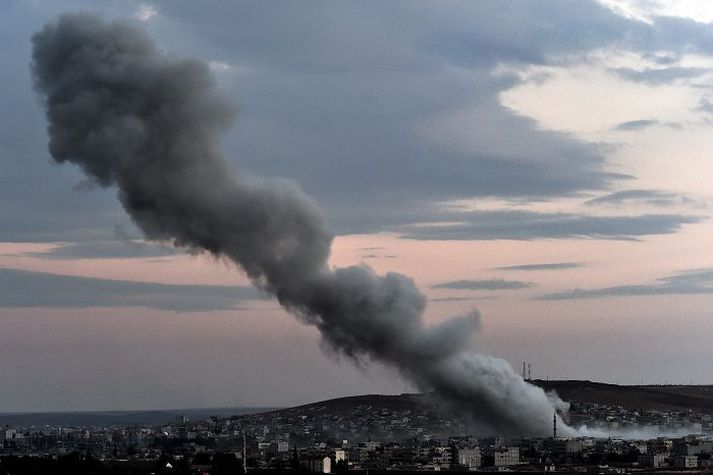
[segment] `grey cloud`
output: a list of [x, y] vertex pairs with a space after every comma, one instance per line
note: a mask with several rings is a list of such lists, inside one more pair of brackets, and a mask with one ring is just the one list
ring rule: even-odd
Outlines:
[[21, 270], [9, 268], [0, 268], [0, 307], [9, 308], [52, 307], [57, 308], [124, 307], [137, 306], [177, 312], [229, 310], [237, 308], [247, 300], [265, 299], [265, 295], [250, 287], [203, 285], [175, 285], [82, 277]]
[[[261, 1], [259, 7], [241, 2], [212, 2], [197, 10], [189, 0], [165, 0], [155, 2], [160, 8], [161, 13], [181, 25], [188, 24], [191, 30], [210, 24], [200, 35], [202, 48], [190, 52], [201, 55], [207, 39], [227, 57], [235, 57], [268, 68], [314, 71], [344, 72], [372, 70], [424, 72], [448, 63], [468, 67], [488, 67], [501, 62], [544, 63], [559, 55], [584, 52], [612, 44], [637, 51], [661, 64], [667, 64], [684, 52], [713, 50], [713, 34], [707, 26], [685, 18], [658, 17], [650, 24], [617, 15], [597, 1], [581, 0], [558, 0], [531, 3], [514, 0], [452, 1], [446, 6], [424, 0], [396, 6], [376, 1], [367, 1], [346, 5], [337, 5], [322, 1], [296, 6], [277, 1]], [[238, 49], [226, 42], [226, 37], [243, 47]], [[263, 28], [265, 24], [274, 25], [267, 34]], [[334, 40], [326, 43], [324, 37]]]
[[[526, 196], [554, 196], [599, 188], [617, 179], [603, 170], [604, 158], [598, 147], [564, 135], [538, 131], [533, 121], [514, 116], [498, 104], [497, 93], [517, 83], [514, 77], [494, 78], [486, 66], [462, 74], [447, 66], [456, 60], [429, 46], [449, 24], [446, 17], [436, 26], [423, 6], [402, 12], [375, 2], [336, 8], [327, 2], [291, 8], [290, 22], [285, 23], [285, 5], [266, 2], [254, 7], [235, 2], [211, 4], [197, 10], [187, 2], [157, 3], [162, 40], [171, 49], [183, 47], [212, 59], [218, 57], [231, 63], [254, 65], [255, 72], [222, 82], [223, 89], [232, 91], [243, 113], [226, 147], [239, 158], [243, 167], [259, 173], [294, 178], [321, 202], [328, 203], [327, 213], [337, 232], [348, 232], [354, 224], [375, 228], [370, 213], [344, 217], [352, 206], [420, 206], [450, 198], [499, 195]], [[26, 58], [29, 53], [26, 39], [42, 19], [43, 10], [25, 10], [21, 4], [13, 4], [7, 16], [21, 19], [13, 28], [18, 30], [18, 37], [9, 37], [4, 50], [8, 87], [0, 93], [6, 106], [0, 113], [6, 126], [0, 134], [0, 199], [11, 204], [0, 209], [0, 220], [5, 224], [1, 239], [16, 241], [69, 241], [108, 240], [114, 224], [130, 225], [114, 202], [113, 194], [99, 189], [72, 193], [72, 188], [88, 189], [76, 171], [42, 166], [47, 155], [42, 146], [46, 136], [37, 103], [30, 92]], [[468, 103], [509, 130], [506, 147], [501, 148], [482, 133], [479, 142], [488, 150], [458, 151], [424, 138], [414, 127], [413, 117], [435, 117]], [[392, 30], [394, 15], [407, 14], [411, 23]], [[374, 22], [391, 27], [375, 35]], [[95, 2], [75, 2], [80, 7], [95, 8]], [[490, 5], [482, 13], [495, 14], [499, 11]], [[530, 160], [530, 150], [536, 151], [536, 160]], [[284, 23], [285, 28], [264, 28]], [[415, 25], [431, 26], [424, 32]]]
[[669, 83], [673, 82], [679, 79], [687, 79], [699, 77], [711, 71], [709, 68], [685, 67], [668, 67], [663, 68], [636, 70], [629, 68], [616, 68], [609, 70], [622, 78], [630, 81], [641, 82], [654, 85]]
[[77, 170], [48, 166], [51, 162], [46, 149], [46, 127], [42, 119], [42, 108], [32, 90], [32, 83], [27, 60], [31, 53], [30, 35], [46, 21], [42, 17], [67, 7], [67, 4], [45, 4], [40, 9], [23, 2], [8, 1], [3, 3], [0, 19], [0, 59], [3, 65], [3, 73], [0, 79], [0, 102], [4, 103], [0, 111], [0, 174], [0, 220], [3, 224], [0, 234], [0, 241], [19, 242], [25, 241], [48, 242], [100, 239], [111, 239], [114, 224], [131, 224], [115, 203], [115, 195], [105, 191], [72, 191], [83, 178]]
[[[571, 1], [559, 0], [543, 3], [530, 3], [513, 0], [457, 1], [445, 6], [425, 1], [396, 6], [376, 1], [368, 1], [345, 5], [335, 5], [329, 2], [312, 2], [306, 5], [286, 5], [282, 2], [269, 1], [261, 2], [259, 7], [241, 2], [213, 2], [198, 9], [188, 0], [157, 1], [163, 15], [186, 23], [190, 17], [198, 25], [209, 23], [214, 26], [203, 34], [222, 46], [226, 54], [235, 52], [222, 40], [228, 33], [236, 43], [247, 46], [237, 53], [268, 66], [337, 71], [378, 68], [387, 71], [406, 68], [417, 71], [438, 65], [443, 58], [466, 65], [488, 66], [501, 61], [543, 62], [549, 55], [588, 49], [634, 36], [638, 39], [651, 30], [647, 25], [620, 17], [594, 1]], [[428, 54], [424, 56], [402, 41], [416, 37]], [[349, 34], [334, 36], [332, 43], [323, 43], [323, 38], [336, 32]], [[269, 36], [261, 29], [264, 24], [273, 25]], [[568, 19], [561, 22], [548, 21], [555, 16]], [[294, 25], [308, 25], [311, 29], [305, 30]], [[364, 43], [364, 48], [355, 47], [355, 43]], [[290, 44], [291, 50], [284, 49], [284, 44]]]
[[615, 130], [624, 131], [635, 131], [640, 130], [659, 124], [659, 121], [650, 119], [641, 119], [639, 120], [634, 120], [621, 123], [614, 127]]
[[620, 205], [635, 202], [648, 205], [657, 206], [672, 206], [678, 204], [690, 204], [694, 201], [685, 196], [676, 193], [657, 190], [638, 189], [619, 191], [592, 199], [585, 202], [586, 205]]
[[[622, 18], [596, 2], [584, 1], [555, 1], [540, 3], [519, 2], [515, 0], [495, 1], [481, 2], [459, 2], [456, 8], [432, 8], [430, 13], [438, 19], [445, 19], [458, 27], [442, 32], [442, 38], [433, 39], [442, 55], [458, 59], [464, 65], [481, 65], [504, 60], [532, 63], [543, 63], [553, 56], [578, 51], [584, 51], [616, 41], [626, 42], [643, 34], [647, 30], [643, 24]], [[561, 14], [567, 21], [550, 21]]]
[[171, 247], [149, 242], [117, 240], [106, 241], [96, 240], [89, 240], [60, 245], [47, 251], [27, 253], [23, 255], [42, 258], [63, 260], [84, 259], [99, 259], [150, 258], [170, 256], [176, 255], [179, 251]]
[[612, 297], [668, 295], [680, 295], [713, 294], [713, 269], [699, 269], [662, 278], [648, 284], [615, 286], [595, 289], [575, 289], [542, 295], [539, 299], [548, 300], [565, 300]]
[[657, 52], [655, 53], [647, 53], [642, 56], [645, 58], [651, 60], [661, 65], [671, 65], [676, 63], [680, 59], [680, 55], [676, 54], [664, 53]]
[[556, 263], [546, 263], [528, 264], [505, 266], [496, 268], [496, 270], [515, 271], [531, 271], [554, 270], [559, 270], [577, 268], [582, 267], [583, 264], [575, 262], [560, 262]]
[[[557, 1], [541, 4], [511, 1], [455, 2], [445, 9], [424, 1], [396, 8], [377, 1], [339, 6], [326, 1], [287, 6], [282, 2], [212, 2], [196, 9], [191, 1], [155, 1], [159, 14], [150, 24], [167, 50], [179, 49], [210, 60], [218, 59], [246, 68], [247, 74], [226, 74], [219, 84], [231, 93], [243, 113], [224, 148], [240, 160], [240, 166], [258, 173], [295, 179], [322, 204], [336, 233], [349, 233], [356, 229], [383, 230], [387, 227], [374, 213], [360, 213], [358, 209], [424, 207], [449, 199], [495, 196], [524, 199], [553, 197], [606, 188], [625, 177], [607, 173], [603, 148], [563, 134], [544, 131], [533, 121], [515, 115], [501, 106], [497, 95], [519, 82], [515, 76], [492, 76], [491, 69], [500, 62], [544, 62], [559, 54], [584, 52], [613, 42], [652, 54], [662, 49], [706, 48], [706, 32], [689, 23], [664, 21], [655, 27], [617, 16], [594, 1]], [[38, 11], [14, 2], [4, 20], [14, 19], [7, 29], [3, 61], [7, 72], [7, 88], [0, 90], [5, 107], [0, 114], [6, 126], [0, 135], [0, 201], [13, 204], [0, 210], [4, 240], [59, 241], [109, 239], [106, 230], [123, 221], [111, 193], [95, 189], [90, 200], [68, 190], [81, 180], [75, 171], [39, 166], [46, 154], [38, 137], [45, 136], [38, 106], [29, 91], [26, 37], [60, 7], [52, 5]], [[414, 123], [414, 117], [439, 124], [444, 114], [467, 105], [480, 116], [463, 133], [471, 138], [470, 148], [461, 150], [427, 138]], [[131, 18], [135, 5], [115, 4], [111, 11]], [[96, 9], [96, 3], [75, 1], [77, 9]], [[39, 192], [26, 184], [43, 184]], [[551, 23], [554, 17], [568, 20]]]
[[[558, 196], [597, 189], [625, 178], [604, 172], [603, 152], [598, 145], [587, 144], [564, 134], [536, 131], [536, 123], [503, 110], [497, 100], [498, 85], [492, 84], [492, 77], [484, 71], [472, 73], [468, 80], [482, 94], [493, 93], [479, 99], [473, 110], [484, 119], [463, 123], [453, 120], [442, 130], [450, 109], [468, 102], [468, 92], [461, 90], [463, 78], [432, 75], [399, 78], [380, 85], [378, 92], [367, 86], [384, 78], [372, 78], [364, 84], [342, 77], [329, 77], [315, 82], [303, 81], [300, 101], [323, 104], [308, 117], [296, 117], [292, 111], [299, 106], [292, 94], [279, 97], [279, 107], [269, 118], [245, 117], [230, 142], [248, 168], [264, 174], [290, 176], [327, 206], [327, 213], [337, 232], [348, 233], [353, 226], [374, 226], [378, 217], [373, 213], [350, 213], [352, 208], [392, 208], [408, 205], [421, 208], [438, 201], [467, 197], [500, 196], [515, 197]], [[249, 110], [274, 107], [255, 100], [270, 94], [264, 78], [256, 78], [254, 83], [240, 84], [246, 93], [240, 104]], [[437, 141], [423, 133], [424, 128], [433, 129], [433, 135], [447, 137], [450, 133], [467, 135], [469, 144], [463, 147], [452, 146], [457, 140]], [[359, 104], [349, 105], [326, 94], [331, 90], [354, 98]], [[410, 92], [432, 90], [426, 104], [423, 97], [414, 100]], [[285, 79], [268, 88], [273, 91], [296, 86], [282, 83]], [[423, 118], [420, 127], [413, 126], [413, 117]], [[450, 85], [448, 91], [435, 86], [436, 82]], [[286, 137], [283, 141], [274, 144], [274, 134]], [[302, 155], [306, 146], [311, 149], [309, 160]], [[339, 82], [338, 87], [322, 81]]]
[[432, 302], [455, 302], [464, 301], [487, 300], [491, 300], [496, 297], [490, 296], [482, 296], [474, 297], [476, 296], [468, 297], [456, 297], [450, 296], [452, 297], [430, 298], [429, 301]]
[[653, 19], [654, 23], [652, 28], [647, 28], [642, 34], [632, 41], [632, 45], [641, 48], [646, 48], [647, 51], [652, 52], [663, 50], [674, 51], [679, 54], [684, 53], [697, 52], [709, 55], [713, 50], [713, 33], [710, 29], [710, 25], [686, 18], [661, 16]]
[[432, 288], [437, 289], [468, 290], [508, 290], [529, 288], [533, 284], [519, 281], [509, 281], [501, 279], [488, 279], [486, 280], [459, 280], [442, 283], [432, 286]]
[[[192, 32], [203, 42], [209, 37], [213, 55], [219, 50], [230, 62], [254, 65], [257, 72], [235, 81], [236, 97], [244, 112], [230, 145], [248, 168], [266, 175], [290, 176], [327, 207], [326, 212], [338, 233], [347, 232], [352, 225], [374, 225], [370, 212], [342, 220], [350, 206], [389, 207], [409, 203], [419, 206], [443, 199], [482, 196], [558, 196], [586, 189], [597, 189], [619, 178], [604, 171], [604, 156], [599, 147], [563, 134], [541, 131], [534, 121], [515, 116], [498, 104], [498, 93], [518, 83], [515, 77], [492, 77], [489, 69], [502, 61], [543, 58], [557, 51], [567, 51], [609, 41], [619, 28], [631, 24], [593, 2], [557, 2], [543, 6], [516, 2], [459, 2], [444, 10], [423, 2], [396, 9], [375, 1], [337, 7], [323, 1], [290, 9], [289, 23], [285, 24], [284, 4], [264, 2], [258, 8], [241, 3], [213, 4], [197, 11], [186, 2], [168, 2], [159, 5], [161, 13], [182, 25], [180, 37]], [[445, 112], [470, 104], [484, 119], [473, 124], [469, 133], [473, 142], [472, 150], [456, 150], [442, 143], [434, 143], [412, 129], [413, 119], [432, 116], [436, 124]], [[487, 123], [495, 123], [508, 133], [494, 137]], [[571, 21], [551, 24], [551, 16], [572, 15]], [[464, 75], [454, 65], [471, 64]], [[211, 23], [210, 30], [193, 26]], [[261, 25], [285, 25], [265, 30]], [[305, 114], [303, 104], [312, 104]], [[501, 29], [503, 22], [513, 27]]]
[[698, 106], [696, 110], [706, 113], [711, 114], [713, 113], [713, 102], [710, 101], [706, 99], [701, 99]]
[[371, 254], [367, 254], [360, 256], [364, 259], [392, 259], [396, 257], [395, 255], [391, 255]]
[[698, 216], [674, 215], [604, 216], [591, 216], [561, 213], [541, 213], [529, 211], [476, 211], [467, 214], [461, 222], [454, 224], [405, 225], [398, 228], [404, 238], [420, 240], [483, 240], [506, 239], [522, 240], [543, 239], [592, 238], [630, 240], [637, 239], [644, 236], [675, 233], [682, 225], [701, 222], [703, 218]]

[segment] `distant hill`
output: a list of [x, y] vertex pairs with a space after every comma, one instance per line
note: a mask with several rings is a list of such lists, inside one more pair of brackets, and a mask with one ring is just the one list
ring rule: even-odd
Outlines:
[[713, 411], [713, 385], [621, 385], [575, 380], [533, 380], [532, 383], [548, 391], [554, 391], [563, 399], [567, 401], [576, 401], [612, 405], [617, 405], [633, 409], [674, 410], [683, 410], [692, 409], [708, 411]]
[[349, 415], [353, 412], [355, 408], [362, 406], [371, 408], [371, 410], [378, 411], [382, 409], [397, 410], [411, 410], [422, 411], [434, 408], [426, 395], [418, 394], [382, 395], [374, 394], [365, 395], [350, 396], [332, 399], [289, 408], [276, 409], [269, 412], [277, 414], [310, 414], [325, 413], [343, 416]]
[[[437, 410], [437, 405], [430, 396], [418, 394], [383, 395], [371, 394], [332, 399], [289, 408], [221, 408], [143, 411], [22, 413], [0, 414], [0, 426], [7, 424], [12, 426], [45, 425], [101, 426], [116, 425], [154, 425], [172, 422], [179, 416], [186, 416], [191, 420], [205, 419], [211, 416], [227, 417], [263, 413], [287, 413], [292, 414], [327, 413], [337, 415], [348, 415], [356, 408], [362, 406], [378, 412], [382, 409], [422, 411]], [[554, 391], [564, 400], [623, 406], [632, 409], [679, 410], [693, 409], [713, 412], [713, 385], [621, 385], [575, 380], [534, 380], [530, 382], [548, 391]]]
[[229, 416], [270, 411], [272, 408], [261, 408], [235, 407], [233, 408], [216, 408], [136, 411], [103, 411], [69, 412], [19, 413], [0, 413], [0, 426], [8, 425], [16, 427], [39, 426], [65, 426], [88, 427], [94, 426], [101, 427], [111, 426], [154, 425], [166, 424], [174, 421], [179, 417], [185, 416], [193, 421], [206, 419], [212, 416], [225, 417]]
[[[629, 409], [682, 410], [693, 409], [713, 412], [713, 385], [621, 385], [575, 380], [534, 380], [530, 382], [548, 391], [555, 391], [563, 400], [622, 406]], [[304, 414], [321, 412], [339, 415], [347, 414], [359, 406], [369, 406], [372, 410], [391, 409], [409, 409], [417, 411], [435, 410], [437, 405], [431, 397], [420, 394], [382, 395], [372, 394], [346, 397], [322, 401], [300, 406], [272, 411], [276, 413]]]

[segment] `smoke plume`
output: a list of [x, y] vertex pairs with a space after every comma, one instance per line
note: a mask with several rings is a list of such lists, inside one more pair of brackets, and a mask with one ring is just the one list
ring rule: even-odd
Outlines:
[[[197, 60], [175, 58], [159, 51], [145, 32], [127, 23], [109, 23], [89, 14], [64, 15], [33, 36], [33, 71], [36, 90], [44, 97], [48, 122], [50, 153], [55, 161], [74, 163], [101, 186], [116, 187], [122, 205], [147, 238], [173, 241], [176, 245], [230, 259], [245, 271], [256, 286], [274, 295], [285, 309], [318, 329], [327, 345], [351, 357], [371, 359], [390, 365], [421, 390], [431, 392], [441, 400], [489, 428], [505, 434], [549, 434], [554, 409], [563, 409], [562, 401], [525, 382], [505, 361], [470, 351], [471, 337], [478, 325], [477, 314], [457, 318], [431, 328], [423, 324], [426, 299], [410, 278], [396, 273], [377, 275], [366, 265], [332, 269], [327, 265], [332, 237], [317, 206], [292, 182], [234, 174], [220, 157], [217, 138], [231, 123], [234, 111], [218, 93], [207, 66]], [[562, 433], [570, 429], [561, 423]]]

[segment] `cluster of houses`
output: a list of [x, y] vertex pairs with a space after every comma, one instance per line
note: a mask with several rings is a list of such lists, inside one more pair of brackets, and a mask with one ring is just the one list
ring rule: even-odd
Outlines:
[[[636, 470], [713, 468], [713, 440], [706, 433], [710, 433], [710, 415], [691, 411], [634, 411], [615, 406], [576, 403], [570, 416], [570, 423], [604, 431], [606, 436], [565, 438], [559, 437], [521, 438], [486, 437], [473, 433], [473, 427], [457, 417], [445, 416], [429, 407], [416, 405], [387, 407], [364, 404], [342, 409], [320, 404], [266, 413], [191, 421], [184, 417], [167, 424], [99, 427], [56, 426], [4, 427], [0, 432], [0, 455], [26, 455], [54, 457], [72, 453], [89, 454], [99, 460], [155, 460], [168, 456], [173, 460], [205, 463], [218, 454], [227, 454], [252, 470], [269, 469], [297, 469], [319, 473], [339, 473], [350, 470], [473, 471], [594, 471], [598, 473], [617, 473]], [[662, 437], [656, 435], [667, 432], [679, 434]], [[617, 430], [627, 436], [617, 436]]]

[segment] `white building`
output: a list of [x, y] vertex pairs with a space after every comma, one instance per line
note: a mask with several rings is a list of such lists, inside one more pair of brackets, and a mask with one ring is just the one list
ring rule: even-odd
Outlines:
[[473, 468], [477, 468], [481, 466], [482, 459], [481, 456], [481, 452], [479, 447], [475, 447], [473, 448], [462, 448], [457, 450], [457, 456], [458, 464], [469, 469]]
[[6, 428], [4, 431], [4, 440], [12, 440], [16, 438], [17, 438], [17, 432], [15, 429], [11, 428]]

